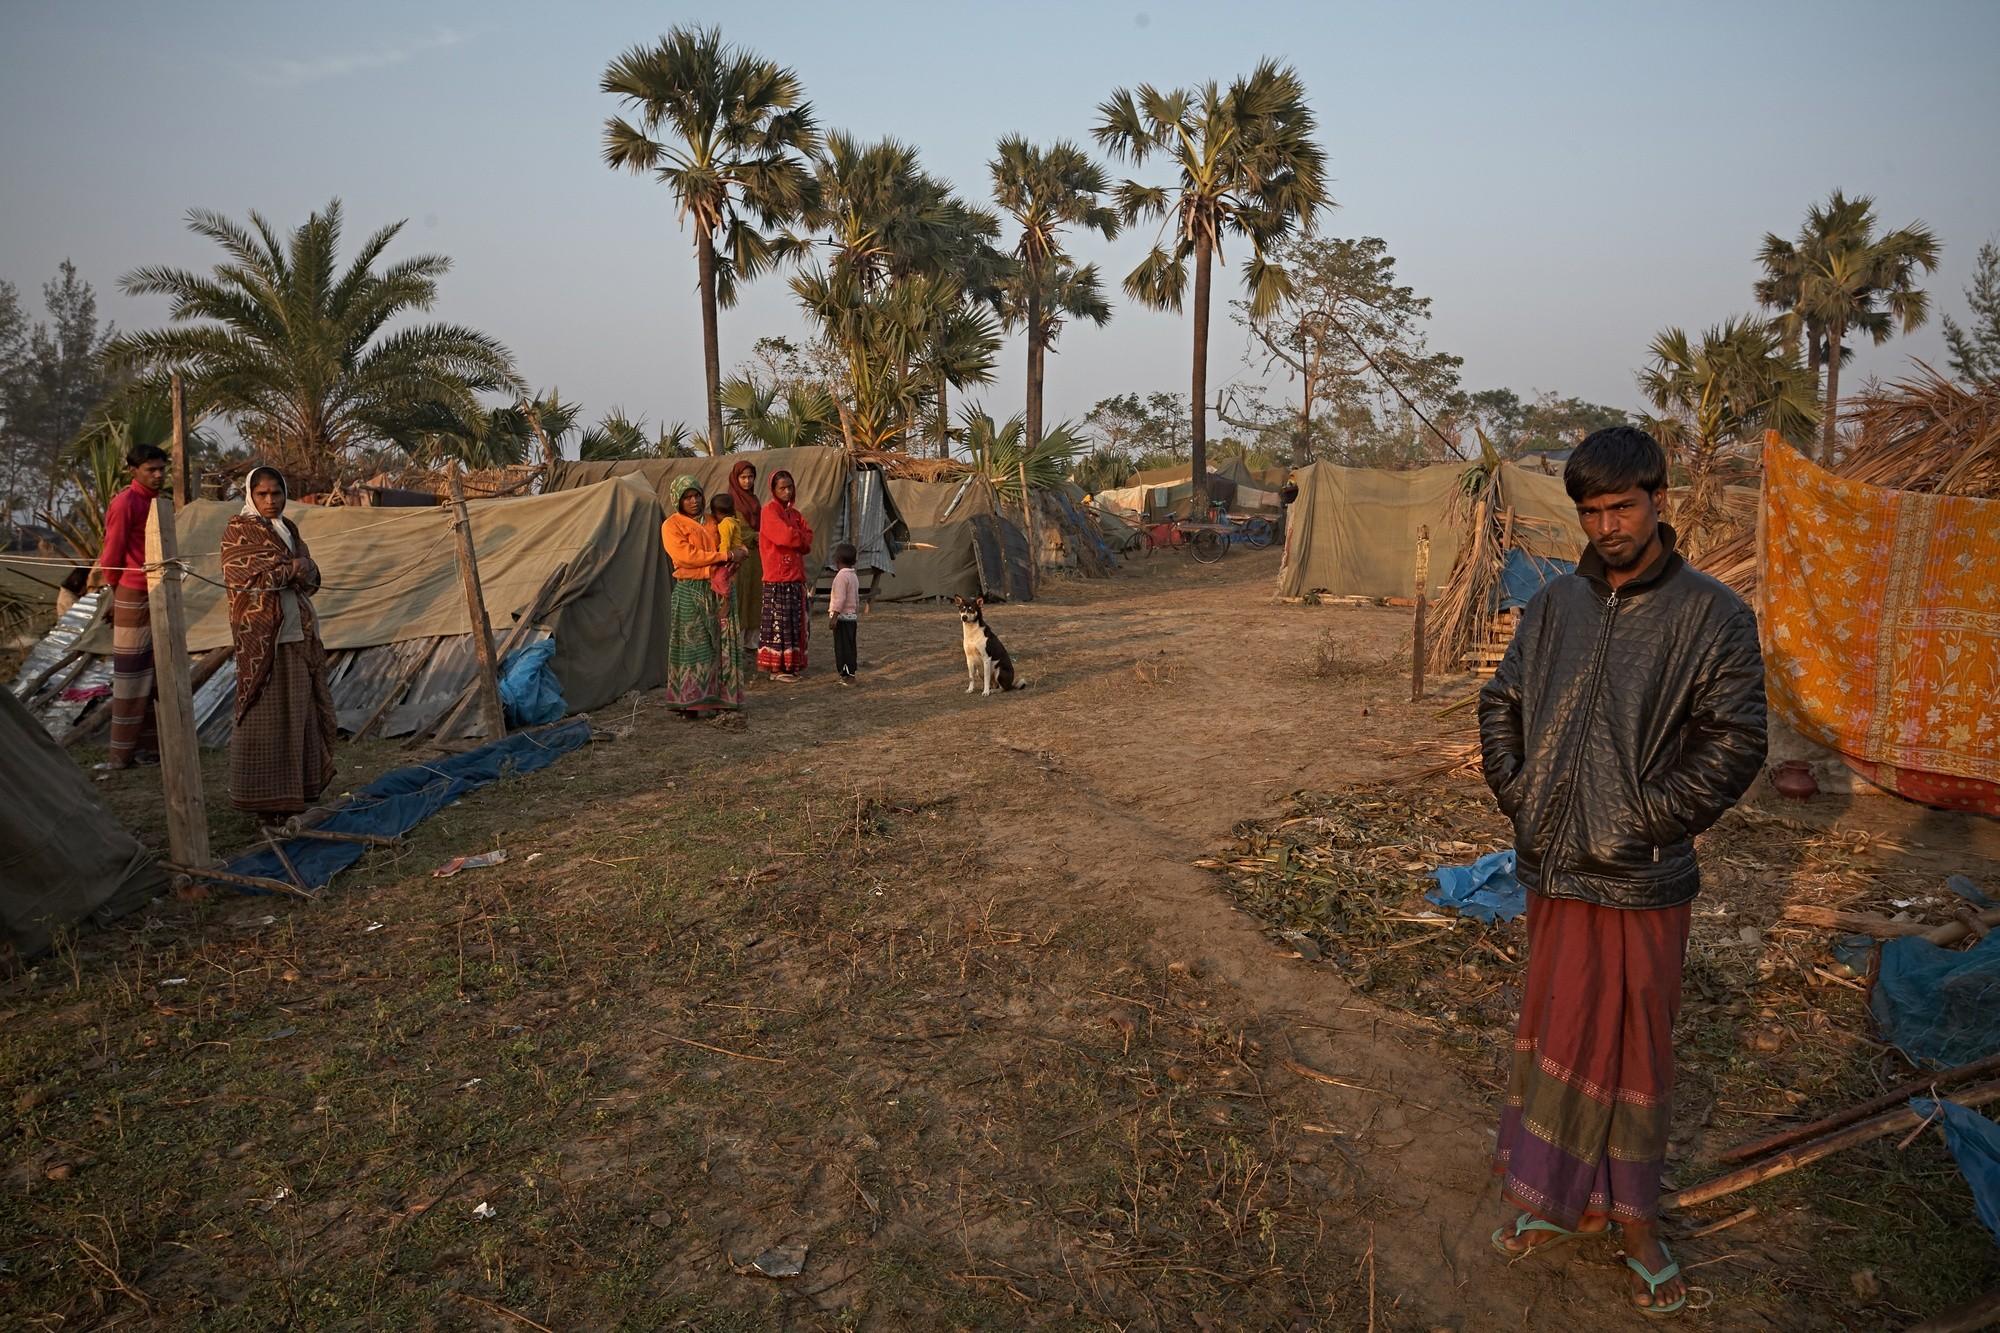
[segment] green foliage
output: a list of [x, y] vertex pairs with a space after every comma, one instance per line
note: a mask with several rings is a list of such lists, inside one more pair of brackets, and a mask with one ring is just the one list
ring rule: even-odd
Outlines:
[[993, 246], [1000, 227], [994, 214], [967, 205], [942, 181], [922, 169], [915, 148], [889, 139], [866, 145], [845, 134], [834, 133], [817, 164], [818, 202], [809, 219], [822, 232], [826, 261], [792, 279], [793, 290], [824, 342], [838, 353], [842, 370], [837, 401], [844, 438], [851, 447], [892, 448], [921, 428], [926, 411], [941, 401], [946, 388], [989, 381], [1000, 335], [989, 310], [1011, 265]]
[[1601, 428], [1633, 424], [1633, 416], [1625, 410], [1572, 397], [1564, 397], [1551, 390], [1540, 391], [1532, 401], [1524, 401], [1513, 390], [1503, 388], [1448, 395], [1440, 422], [1449, 431], [1477, 430], [1500, 457], [1514, 458], [1573, 447], [1589, 434]]
[[1962, 327], [1947, 314], [1942, 321], [1950, 367], [1960, 378], [1974, 385], [1992, 385], [2000, 382], [2000, 245], [1990, 239], [1979, 249], [1972, 285], [1964, 290], [1970, 317], [1969, 326]]
[[112, 338], [105, 357], [115, 368], [156, 373], [181, 370], [194, 408], [227, 416], [253, 448], [294, 476], [331, 482], [354, 455], [375, 442], [424, 437], [485, 415], [476, 395], [488, 391], [519, 392], [522, 386], [506, 347], [483, 333], [450, 324], [389, 325], [432, 306], [449, 259], [427, 254], [375, 268], [404, 223], [386, 226], [365, 240], [344, 270], [338, 267], [343, 212], [337, 198], [283, 238], [255, 211], [248, 228], [205, 209], [189, 212], [189, 230], [218, 244], [229, 258], [209, 274], [159, 267], [140, 268], [121, 279], [126, 293], [170, 297], [173, 326]]
[[1253, 315], [1267, 315], [1289, 291], [1289, 276], [1267, 259], [1265, 252], [1296, 230], [1310, 232], [1317, 210], [1329, 201], [1324, 179], [1324, 153], [1313, 139], [1317, 123], [1294, 70], [1265, 59], [1249, 76], [1235, 80], [1225, 91], [1217, 82], [1164, 92], [1144, 83], [1135, 90], [1120, 89], [1100, 105], [1096, 139], [1137, 166], [1158, 155], [1178, 174], [1175, 187], [1148, 187], [1129, 179], [1116, 192], [1124, 220], [1161, 219], [1171, 224], [1173, 242], [1159, 241], [1124, 283], [1128, 294], [1152, 308], [1178, 310], [1187, 284], [1187, 259], [1219, 252], [1229, 238], [1247, 239], [1253, 249], [1243, 277]]
[[1918, 274], [1935, 270], [1941, 247], [1934, 234], [1918, 222], [1878, 236], [1873, 198], [1833, 192], [1825, 204], [1812, 206], [1795, 242], [1767, 232], [1757, 257], [1764, 273], [1753, 288], [1759, 304], [1776, 311], [1779, 330], [1793, 348], [1804, 338], [1807, 368], [1815, 377], [1822, 366], [1826, 371], [1821, 457], [1831, 457], [1836, 433], [1840, 370], [1853, 353], [1845, 338], [1851, 329], [1882, 345], [1899, 329], [1908, 334], [1928, 320], [1929, 295], [1914, 284]]
[[1638, 376], [1641, 390], [1661, 416], [1648, 424], [1675, 460], [1686, 470], [1693, 488], [1691, 512], [1696, 522], [1706, 522], [1716, 511], [1719, 457], [1728, 448], [1752, 445], [1767, 429], [1798, 445], [1809, 445], [1817, 416], [1811, 373], [1784, 344], [1781, 332], [1753, 316], [1740, 316], [1708, 330], [1697, 344], [1680, 328], [1666, 328], [1651, 344], [1648, 366]]
[[718, 28], [676, 27], [652, 47], [634, 47], [610, 63], [600, 82], [600, 91], [616, 96], [638, 116], [636, 125], [619, 116], [606, 120], [602, 156], [611, 168], [651, 174], [674, 193], [681, 220], [716, 243], [716, 300], [733, 306], [742, 282], [755, 278], [797, 246], [781, 229], [804, 213], [813, 199], [813, 179], [805, 160], [819, 148], [819, 130], [797, 73], [746, 50], [724, 44]]
[[1299, 403], [1287, 412], [1262, 409], [1243, 420], [1224, 414], [1224, 420], [1289, 446], [1289, 462], [1300, 467], [1318, 457], [1336, 457], [1340, 442], [1366, 414], [1372, 424], [1403, 409], [1391, 386], [1419, 404], [1439, 405], [1455, 391], [1460, 357], [1428, 351], [1422, 327], [1429, 317], [1430, 300], [1395, 280], [1394, 261], [1381, 237], [1321, 238], [1298, 235], [1273, 245], [1271, 258], [1288, 276], [1288, 288], [1266, 315], [1254, 315], [1249, 301], [1234, 302], [1235, 317], [1260, 347], [1264, 371], [1281, 368], [1299, 391]]
[[734, 438], [744, 437], [767, 449], [793, 448], [824, 444], [839, 439], [838, 412], [831, 395], [815, 384], [795, 383], [783, 387], [755, 380], [739, 373], [723, 381], [721, 395], [725, 419]]
[[1190, 413], [1188, 395], [1155, 390], [1143, 397], [1132, 392], [1099, 400], [1085, 416], [1082, 425], [1097, 440], [1097, 452], [1124, 460], [1129, 470], [1154, 465], [1140, 460], [1184, 461], [1188, 458]]
[[613, 408], [599, 423], [583, 431], [579, 439], [579, 459], [585, 461], [614, 461], [657, 458], [693, 457], [696, 453], [689, 430], [684, 423], [677, 422], [649, 435], [644, 417], [630, 418], [621, 408]]
[[1020, 504], [1022, 470], [1024, 463], [1028, 485], [1035, 490], [1057, 489], [1066, 479], [1071, 465], [1087, 449], [1087, 442], [1066, 422], [1051, 428], [1033, 448], [1026, 444], [1025, 418], [1017, 413], [1000, 424], [976, 405], [962, 415], [963, 443], [972, 465], [988, 476], [1000, 497], [1008, 503]]
[[67, 482], [68, 464], [65, 455], [90, 415], [117, 383], [102, 365], [102, 351], [112, 331], [100, 331], [94, 291], [67, 259], [41, 291], [48, 320], [29, 323], [12, 284], [0, 283], [0, 521], [34, 508], [55, 509]]

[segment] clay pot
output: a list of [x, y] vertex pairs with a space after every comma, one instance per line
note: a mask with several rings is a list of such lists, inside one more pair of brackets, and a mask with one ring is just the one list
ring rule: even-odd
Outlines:
[[1781, 795], [1789, 799], [1802, 801], [1817, 796], [1819, 789], [1809, 764], [1803, 760], [1791, 760], [1778, 764], [1771, 772], [1772, 787]]

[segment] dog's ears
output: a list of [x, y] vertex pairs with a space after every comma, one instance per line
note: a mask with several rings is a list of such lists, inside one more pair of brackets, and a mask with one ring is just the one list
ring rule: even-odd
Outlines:
[[984, 603], [983, 596], [973, 599], [972, 605], [976, 607], [983, 607]]

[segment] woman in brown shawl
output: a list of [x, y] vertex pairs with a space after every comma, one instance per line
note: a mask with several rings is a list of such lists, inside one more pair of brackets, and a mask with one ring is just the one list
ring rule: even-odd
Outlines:
[[296, 525], [283, 515], [287, 499], [284, 477], [274, 469], [259, 466], [247, 478], [245, 507], [224, 529], [221, 552], [237, 671], [230, 773], [230, 800], [239, 808], [273, 820], [300, 813], [324, 791], [334, 775], [335, 712], [325, 677], [325, 657], [310, 596], [320, 588], [321, 576]]
[[761, 519], [761, 503], [756, 496], [758, 473], [754, 463], [745, 459], [731, 468], [727, 490], [733, 502], [735, 517], [750, 529], [746, 557], [737, 567], [733, 592], [736, 623], [743, 631], [745, 668], [754, 664], [762, 609], [762, 562], [760, 557], [758, 535]]

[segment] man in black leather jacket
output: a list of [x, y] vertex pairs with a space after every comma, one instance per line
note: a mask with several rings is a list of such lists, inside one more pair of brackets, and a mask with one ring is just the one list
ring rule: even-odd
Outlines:
[[1636, 1307], [1660, 1315], [1685, 1307], [1685, 1286], [1656, 1233], [1673, 1072], [1672, 1033], [1698, 870], [1692, 840], [1740, 799], [1763, 763], [1766, 741], [1763, 671], [1754, 616], [1727, 587], [1687, 566], [1657, 511], [1667, 485], [1665, 453], [1643, 430], [1620, 426], [1594, 433], [1574, 451], [1564, 479], [1589, 543], [1574, 574], [1555, 578], [1531, 601], [1496, 674], [1478, 699], [1484, 776], [1515, 828], [1518, 875], [1528, 890], [1528, 968], [1496, 1158], [1508, 1201], [1524, 1211], [1493, 1235], [1494, 1246], [1512, 1259], [1548, 1243], [1621, 1225]]

